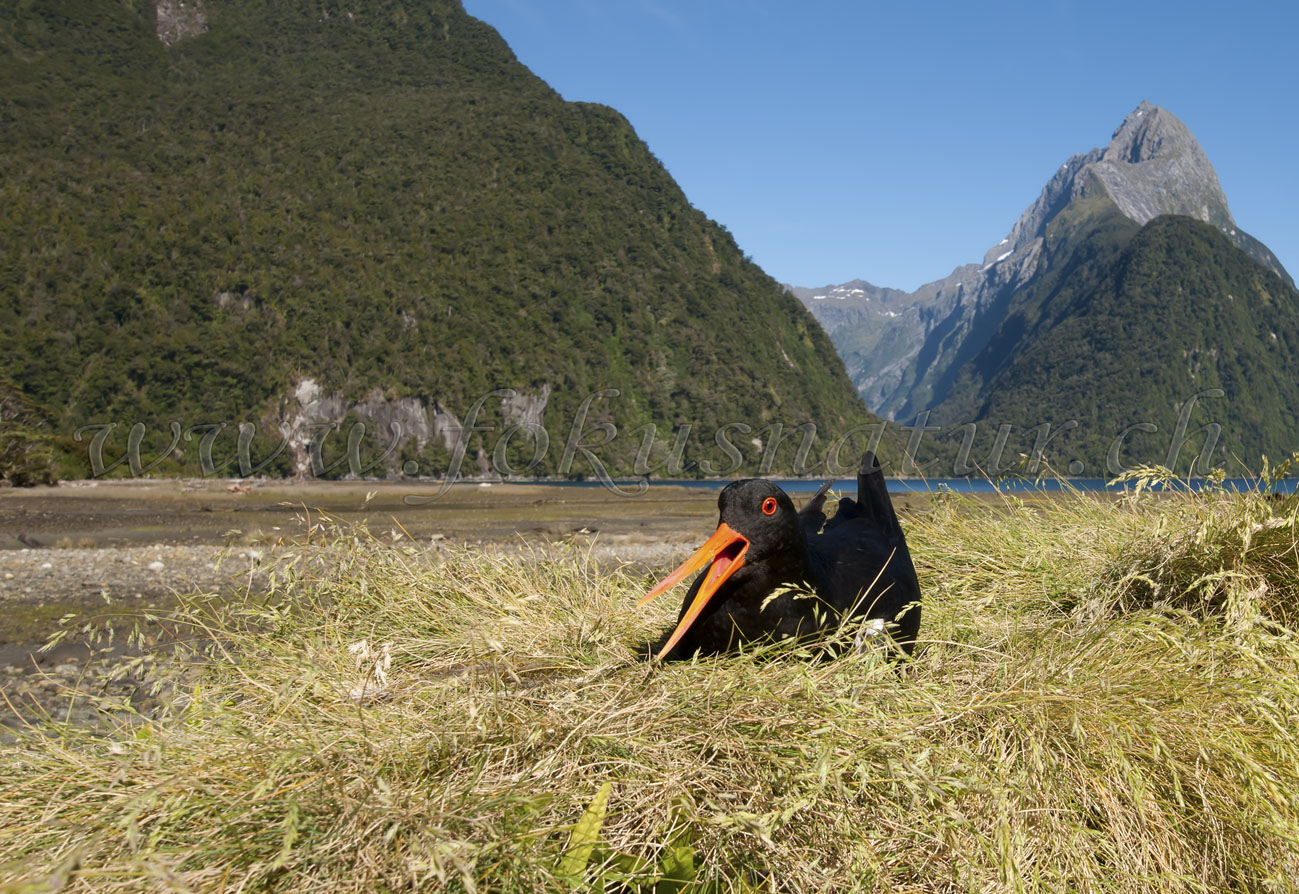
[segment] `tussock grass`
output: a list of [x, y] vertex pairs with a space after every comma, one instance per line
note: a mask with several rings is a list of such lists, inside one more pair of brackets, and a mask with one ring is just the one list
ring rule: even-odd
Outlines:
[[817, 661], [786, 648], [664, 667], [647, 663], [636, 648], [671, 621], [672, 605], [641, 613], [633, 607], [651, 581], [639, 574], [603, 572], [579, 549], [518, 557], [452, 550], [435, 562], [424, 553], [355, 536], [330, 539], [328, 562], [285, 567], [270, 607], [218, 611], [198, 602], [186, 609], [188, 623], [206, 625], [215, 644], [163, 716], [97, 735], [69, 729], [34, 732], [0, 754], [0, 885], [6, 890], [130, 891], [687, 890], [840, 891], [1296, 891], [1299, 883], [1299, 641], [1290, 631], [1295, 589], [1296, 502], [1253, 495], [1139, 496], [1117, 500], [1071, 495], [1043, 503], [1009, 497], [995, 506], [947, 496], [906, 525], [927, 599], [919, 655], [902, 670], [874, 653]]

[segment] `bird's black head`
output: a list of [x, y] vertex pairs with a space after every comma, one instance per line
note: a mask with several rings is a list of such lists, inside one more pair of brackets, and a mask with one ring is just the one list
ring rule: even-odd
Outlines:
[[769, 562], [785, 563], [781, 560], [801, 560], [803, 537], [796, 508], [788, 495], [771, 481], [756, 478], [736, 481], [726, 486], [718, 497], [719, 525], [726, 524], [750, 543], [745, 562], [750, 565]]
[[659, 653], [660, 657], [672, 649], [722, 586], [734, 576], [747, 580], [745, 586], [776, 585], [798, 575], [804, 566], [805, 556], [804, 539], [793, 502], [779, 487], [764, 479], [744, 479], [730, 484], [718, 495], [719, 521], [717, 530], [691, 557], [649, 592], [641, 601], [642, 605], [670, 589], [689, 575], [706, 568], [693, 601], [683, 614], [675, 630]]

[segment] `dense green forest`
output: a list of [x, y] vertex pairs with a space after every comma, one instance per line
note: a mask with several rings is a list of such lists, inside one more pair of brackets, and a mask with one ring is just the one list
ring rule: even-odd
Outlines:
[[[705, 458], [718, 470], [734, 465], [715, 442], [718, 428], [743, 456], [742, 469], [792, 470], [796, 439], [762, 457], [778, 430], [813, 423], [821, 452], [836, 434], [875, 420], [861, 406], [828, 339], [802, 307], [741, 253], [729, 233], [693, 207], [623, 117], [607, 107], [566, 102], [520, 64], [494, 30], [467, 15], [456, 0], [414, 3], [208, 1], [206, 31], [167, 46], [157, 38], [153, 3], [32, 0], [0, 9], [0, 331], [0, 361], [23, 400], [43, 408], [71, 471], [85, 473], [87, 442], [70, 436], [83, 426], [113, 423], [105, 455], [122, 455], [132, 425], [144, 423], [143, 453], [154, 456], [174, 441], [172, 422], [187, 433], [157, 472], [199, 472], [198, 433], [225, 422], [216, 455], [234, 455], [237, 426], [255, 425], [254, 457], [272, 456], [297, 410], [294, 391], [306, 379], [346, 408], [330, 449], [338, 453], [352, 422], [370, 422], [363, 449], [370, 457], [390, 439], [372, 411], [375, 403], [413, 397], [430, 419], [440, 411], [462, 420], [479, 397], [500, 388], [543, 399], [549, 451], [528, 471], [555, 474], [587, 397], [606, 388], [620, 392], [590, 401], [578, 442], [600, 443], [605, 422], [618, 436], [595, 452], [610, 473], [698, 471], [689, 464]], [[449, 464], [456, 445], [444, 431], [421, 444], [406, 439], [383, 466], [436, 474]], [[493, 454], [493, 439], [513, 417], [494, 396], [474, 422], [496, 427], [465, 438], [466, 455]], [[538, 457], [534, 431], [505, 445], [514, 469]], [[284, 474], [303, 464], [297, 441], [264, 469]], [[675, 435], [688, 427], [679, 462], [665, 462]], [[593, 474], [579, 449], [568, 473]], [[650, 423], [659, 435], [643, 453]]]

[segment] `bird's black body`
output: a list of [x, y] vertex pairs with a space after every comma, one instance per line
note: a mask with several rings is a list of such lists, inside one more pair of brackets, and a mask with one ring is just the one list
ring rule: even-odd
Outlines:
[[810, 641], [837, 627], [844, 617], [880, 620], [901, 648], [911, 654], [920, 622], [920, 589], [907, 545], [874, 455], [866, 453], [858, 479], [858, 498], [842, 498], [836, 515], [827, 522], [823, 511], [828, 482], [800, 512], [781, 489], [764, 479], [747, 479], [730, 483], [719, 495], [719, 530], [708, 543], [723, 542], [733, 534], [737, 543], [747, 542], [735, 568], [715, 590], [690, 623], [686, 617], [714, 568], [707, 568], [690, 584], [676, 631], [665, 634], [655, 652], [677, 639], [662, 655], [665, 660], [729, 651], [744, 643], [793, 638]]

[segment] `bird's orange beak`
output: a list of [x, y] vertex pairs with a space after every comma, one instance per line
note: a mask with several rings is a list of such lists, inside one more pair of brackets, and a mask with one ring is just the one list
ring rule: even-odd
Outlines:
[[725, 523], [721, 523], [716, 531], [694, 554], [643, 597], [638, 605], [643, 606], [679, 583], [685, 578], [706, 566], [710, 566], [693, 601], [656, 657], [661, 658], [673, 648], [695, 620], [721, 585], [742, 565], [750, 542]]

